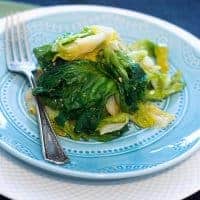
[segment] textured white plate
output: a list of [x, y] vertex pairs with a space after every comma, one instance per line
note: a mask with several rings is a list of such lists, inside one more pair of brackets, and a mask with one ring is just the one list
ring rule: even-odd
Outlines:
[[21, 162], [16, 160], [7, 153], [0, 149], [0, 194], [3, 194], [15, 200], [66, 200], [64, 199], [73, 200], [180, 200], [194, 193], [200, 189], [200, 151], [196, 152], [192, 157], [180, 165], [157, 175], [125, 180], [108, 182], [80, 181], [48, 175], [42, 171], [37, 170], [25, 165]]

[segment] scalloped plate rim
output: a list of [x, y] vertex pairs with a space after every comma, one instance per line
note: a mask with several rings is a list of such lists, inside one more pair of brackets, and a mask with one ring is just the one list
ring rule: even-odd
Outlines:
[[[43, 170], [49, 170], [47, 171], [52, 172], [55, 174], [64, 175], [77, 178], [81, 178], [95, 180], [110, 180], [128, 178], [134, 177], [143, 176], [163, 171], [168, 168], [179, 164], [184, 161], [194, 153], [200, 148], [200, 140], [190, 149], [181, 155], [172, 160], [166, 162], [153, 167], [152, 168], [135, 171], [129, 172], [125, 172], [109, 173], [111, 174], [105, 173], [96, 173], [90, 172], [76, 171], [60, 167], [56, 169], [54, 164], [48, 165], [50, 164], [39, 160], [33, 159], [17, 151], [13, 151], [13, 148], [8, 145], [0, 140], [0, 147], [1, 147], [15, 157], [24, 162], [34, 166]], [[200, 133], [200, 129], [197, 129], [199, 130], [195, 131]]]
[[[14, 149], [4, 142], [0, 140], [0, 147], [1, 147], [8, 152], [19, 159], [31, 165], [35, 166], [44, 170], [47, 170], [54, 173], [61, 174], [78, 178], [95, 179], [99, 179], [103, 180], [108, 179], [118, 179], [127, 178], [146, 175], [161, 171], [180, 163], [186, 159], [190, 156], [196, 151], [197, 151], [200, 146], [200, 141], [197, 141], [193, 146], [193, 147], [188, 150], [184, 153], [174, 159], [170, 160], [166, 162], [153, 167], [152, 168], [129, 172], [105, 173], [96, 173], [90, 172], [76, 171], [64, 168], [58, 168], [53, 165], [49, 165], [49, 163], [45, 163], [39, 160], [33, 159]], [[192, 46], [200, 51], [200, 43], [199, 39], [181, 28], [166, 21], [149, 15], [134, 11], [123, 9], [105, 6], [90, 5], [84, 6], [86, 5], [66, 5], [64, 6], [52, 6], [34, 9], [33, 10], [21, 12], [20, 15], [26, 20], [34, 19], [39, 17], [53, 14], [59, 12], [68, 12], [76, 10], [83, 11], [103, 12], [108, 13], [114, 13], [119, 14], [125, 16], [129, 16], [138, 18], [156, 24], [161, 27], [175, 34], [180, 38], [188, 42]], [[0, 21], [0, 27], [4, 27], [3, 25], [5, 20], [3, 17]], [[4, 32], [4, 28], [0, 29], [0, 33]], [[194, 132], [200, 132], [199, 129]], [[46, 10], [47, 12], [43, 12]]]

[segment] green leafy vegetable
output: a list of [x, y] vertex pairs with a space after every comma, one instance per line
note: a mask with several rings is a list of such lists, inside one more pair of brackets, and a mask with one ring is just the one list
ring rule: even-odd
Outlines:
[[142, 103], [139, 105], [139, 109], [134, 113], [131, 115], [130, 119], [139, 126], [143, 128], [158, 127], [164, 127], [171, 122], [174, 118], [174, 116], [164, 111], [163, 111], [151, 103], [147, 103]]
[[182, 80], [182, 76], [179, 70], [170, 78], [167, 74], [159, 73], [161, 72], [153, 73], [149, 73], [149, 79], [153, 88], [149, 90], [146, 91], [146, 98], [149, 100], [161, 100], [173, 94], [181, 91], [185, 87], [185, 83]]
[[148, 40], [139, 40], [137, 41], [130, 46], [130, 49], [133, 50], [138, 50], [136, 51], [141, 50], [146, 50], [149, 56], [155, 56], [155, 45], [152, 41]]
[[72, 120], [76, 119], [75, 130], [77, 132], [91, 132], [95, 130], [99, 121], [100, 121], [105, 112], [105, 104], [108, 98], [113, 95], [118, 94], [117, 86], [115, 82], [106, 76], [95, 67], [96, 63], [89, 61], [76, 61], [58, 66], [49, 71], [45, 71], [40, 77], [38, 81], [38, 86], [33, 92], [34, 95], [39, 95], [45, 97], [44, 101], [47, 105], [55, 108], [60, 111], [58, 117], [57, 115], [56, 120], [59, 125], [64, 125], [65, 120]]
[[93, 133], [96, 128], [98, 124], [101, 119], [104, 112], [104, 111], [103, 107], [100, 106], [96, 108], [95, 107], [91, 107], [86, 110], [83, 112], [81, 114], [77, 120], [75, 127], [75, 132], [80, 133], [80, 132]]
[[51, 124], [53, 128], [56, 133], [57, 134], [63, 137], [68, 137], [73, 140], [83, 140], [87, 141], [90, 139], [91, 139], [103, 142], [107, 142], [121, 136], [124, 131], [126, 131], [127, 127], [125, 126], [120, 130], [119, 130], [109, 133], [102, 135], [101, 135], [99, 131], [95, 131], [92, 133], [78, 133], [78, 134], [74, 131], [75, 127], [75, 122], [73, 121], [66, 121], [64, 125], [65, 126], [60, 126], [56, 123], [55, 118], [57, 116], [58, 112], [57, 110], [54, 110], [49, 107], [46, 107], [46, 110], [49, 118], [51, 122]]
[[53, 63], [52, 62], [53, 59], [55, 55], [55, 53], [51, 51], [52, 47], [52, 45], [50, 44], [46, 44], [48, 45], [44, 45], [40, 47], [34, 48], [34, 50], [33, 51], [38, 61], [39, 66], [42, 68], [46, 68], [51, 67]]
[[54, 66], [60, 65], [65, 63], [67, 62], [61, 59], [57, 59], [54, 61], [53, 61], [56, 54], [55, 52], [52, 52], [52, 44], [46, 44], [48, 45], [44, 45], [40, 47], [34, 48], [33, 51], [35, 55], [36, 59], [37, 57], [38, 63], [39, 65], [42, 70], [48, 70], [52, 68], [50, 67], [56, 67]]
[[113, 48], [105, 48], [102, 55], [99, 58], [100, 62], [104, 63], [101, 66], [104, 73], [108, 74], [112, 79], [116, 81], [120, 95], [120, 105], [126, 112], [131, 111], [133, 111], [137, 109], [137, 103], [143, 98], [145, 90], [147, 85], [147, 81], [145, 73], [139, 64], [133, 62], [130, 58], [126, 53], [126, 52], [121, 51], [112, 49]]
[[80, 58], [85, 59], [89, 58], [91, 60], [95, 60], [98, 52], [101, 49], [110, 42], [117, 39], [117, 34], [112, 28], [100, 26], [88, 26], [90, 27], [86, 27], [79, 33], [75, 34], [65, 35], [61, 37], [58, 38], [53, 45], [52, 50], [52, 51], [57, 53], [56, 54], [54, 60], [58, 57], [59, 57], [65, 60], [74, 60]]
[[161, 72], [163, 73], [167, 73], [169, 71], [168, 56], [168, 50], [167, 46], [162, 44], [157, 44], [159, 45], [155, 45], [155, 53], [156, 61], [157, 65], [161, 66]]
[[140, 62], [142, 57], [144, 58], [146, 56], [154, 57], [156, 61], [156, 64], [160, 66], [160, 69], [162, 73], [166, 73], [169, 71], [168, 56], [168, 49], [166, 45], [164, 44], [156, 44], [151, 41], [147, 40], [140, 40], [136, 42], [130, 46], [130, 54], [132, 58], [137, 60], [136, 61]]
[[[157, 44], [148, 40], [140, 40], [129, 46], [123, 44], [116, 31], [109, 27], [93, 25], [92, 26], [84, 27], [80, 33], [71, 34], [66, 33], [59, 37], [51, 44], [44, 45], [33, 50], [40, 66], [40, 73], [37, 78], [37, 86], [33, 91], [33, 95], [39, 96], [45, 106], [47, 112], [53, 128], [58, 135], [76, 140], [96, 140], [106, 142], [121, 136], [128, 128], [128, 122], [131, 121], [142, 128], [163, 127], [170, 123], [175, 117], [167, 112], [161, 110], [149, 101], [161, 100], [183, 89], [185, 85], [182, 79], [182, 74], [178, 71], [172, 76], [169, 75], [168, 49], [166, 45]], [[30, 102], [31, 107], [32, 111], [34, 107]]]
[[119, 114], [105, 118], [100, 122], [97, 128], [97, 132], [98, 130], [101, 136], [102, 135], [108, 133], [114, 132], [122, 129], [129, 121], [129, 115], [126, 113], [119, 113]]
[[[146, 73], [149, 84], [147, 88], [145, 96], [147, 100], [161, 100], [168, 97], [169, 96], [180, 91], [184, 88], [185, 84], [182, 80], [182, 76], [180, 72], [178, 70], [171, 78], [168, 73], [169, 69], [168, 56], [168, 49], [166, 45], [160, 44], [156, 44], [150, 41], [146, 40], [140, 40], [142, 41], [138, 41], [131, 46], [131, 50], [134, 50], [133, 49], [137, 52], [143, 52], [139, 58], [137, 56], [136, 59], [140, 64], [140, 65]], [[148, 55], [145, 55], [144, 51], [148, 52]], [[132, 51], [129, 54], [131, 55]], [[131, 57], [134, 59], [134, 56]]]
[[141, 62], [144, 58], [145, 57], [148, 55], [148, 51], [146, 50], [136, 50], [134, 51], [133, 49], [132, 51], [128, 53], [128, 57], [129, 56], [137, 63]]

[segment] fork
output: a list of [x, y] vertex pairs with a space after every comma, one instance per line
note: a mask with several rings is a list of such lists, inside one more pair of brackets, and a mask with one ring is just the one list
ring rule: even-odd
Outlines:
[[[33, 72], [36, 70], [36, 66], [32, 60], [29, 43], [28, 40], [26, 27], [24, 22], [20, 19], [18, 15], [15, 16], [11, 15], [6, 18], [5, 27], [5, 50], [7, 67], [9, 71], [23, 74], [28, 80], [32, 89], [36, 88], [36, 83]], [[67, 162], [69, 158], [65, 154], [58, 141], [54, 132], [44, 108], [41, 103], [40, 98], [36, 96], [35, 99], [36, 104], [37, 116], [39, 127], [41, 139], [42, 149], [43, 155], [45, 160], [52, 162], [56, 164], [63, 164]]]

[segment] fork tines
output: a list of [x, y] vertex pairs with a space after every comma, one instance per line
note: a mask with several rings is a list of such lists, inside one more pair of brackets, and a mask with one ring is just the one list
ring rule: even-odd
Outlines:
[[7, 17], [6, 19], [5, 26], [5, 45], [6, 57], [7, 65], [9, 65], [13, 62], [22, 62], [29, 61], [31, 60], [31, 56], [30, 49], [27, 36], [27, 31], [24, 23], [20, 18], [20, 16], [16, 14], [17, 15], [12, 15]]

